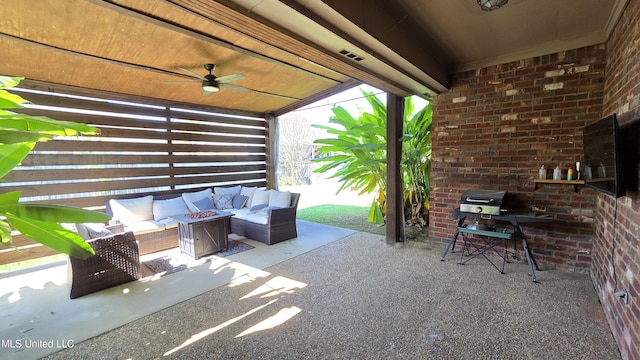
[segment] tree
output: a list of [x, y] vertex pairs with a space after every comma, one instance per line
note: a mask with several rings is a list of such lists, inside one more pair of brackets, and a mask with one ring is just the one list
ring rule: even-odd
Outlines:
[[307, 184], [310, 180], [311, 175], [310, 164], [314, 148], [313, 143], [315, 138], [314, 134], [316, 129], [311, 126], [311, 120], [299, 114], [294, 113], [284, 116], [279, 119], [279, 142], [278, 146], [279, 158], [278, 178], [281, 185], [292, 185]]
[[[19, 231], [25, 236], [53, 249], [69, 255], [83, 259], [95, 254], [93, 250], [78, 234], [64, 228], [60, 223], [105, 222], [111, 218], [107, 214], [66, 206], [31, 203], [20, 203], [20, 190], [0, 194], [0, 243], [5, 246], [10, 246], [12, 242], [12, 227]], [[6, 110], [21, 108], [27, 101], [19, 96], [4, 90], [18, 85], [22, 78], [0, 76], [0, 179], [12, 171], [32, 150], [37, 142], [47, 141], [59, 136], [91, 135], [99, 133], [99, 129], [80, 123], [54, 120], [47, 117], [26, 115]]]
[[[368, 221], [380, 225], [384, 224], [386, 205], [386, 106], [373, 93], [360, 90], [371, 106], [373, 112], [364, 112], [356, 119], [340, 106], [331, 109], [334, 113], [329, 122], [340, 127], [315, 125], [335, 137], [315, 140], [317, 144], [321, 144], [318, 150], [325, 157], [315, 160], [324, 163], [316, 172], [336, 171], [332, 177], [338, 179], [341, 184], [337, 192], [349, 187], [359, 190], [359, 194], [374, 193], [374, 199], [370, 208]], [[430, 104], [412, 116], [413, 104], [411, 98], [406, 98], [404, 116], [403, 157], [401, 168], [404, 181], [405, 207], [408, 208], [409, 223], [422, 226], [428, 223], [428, 196], [431, 147], [431, 106]]]

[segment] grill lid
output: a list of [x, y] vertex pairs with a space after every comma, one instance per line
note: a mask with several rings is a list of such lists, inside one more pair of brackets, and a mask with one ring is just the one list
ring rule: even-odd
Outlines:
[[492, 190], [471, 189], [466, 191], [465, 191], [461, 198], [461, 201], [468, 204], [489, 205], [501, 206], [502, 205], [507, 192], [508, 191]]

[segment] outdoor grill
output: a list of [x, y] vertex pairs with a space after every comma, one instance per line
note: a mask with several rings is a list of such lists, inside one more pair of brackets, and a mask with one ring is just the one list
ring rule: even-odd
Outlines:
[[493, 190], [470, 189], [470, 190], [465, 191], [461, 198], [460, 211], [462, 212], [479, 214], [484, 215], [499, 215], [503, 212], [507, 212], [504, 208], [504, 201], [507, 191]]
[[[492, 261], [487, 258], [500, 272], [504, 272], [504, 262], [506, 262], [506, 242], [511, 239], [520, 238], [529, 269], [529, 275], [533, 282], [537, 282], [535, 270], [540, 270], [532, 253], [528, 246], [526, 237], [523, 230], [522, 224], [553, 222], [553, 216], [548, 214], [536, 214], [531, 210], [527, 213], [519, 213], [512, 208], [509, 212], [505, 205], [507, 191], [495, 190], [470, 189], [464, 192], [460, 199], [460, 208], [454, 208], [452, 213], [453, 219], [457, 221], [457, 228], [439, 260], [444, 261], [449, 249], [453, 252], [458, 235], [462, 232], [466, 249], [469, 243], [465, 234], [479, 235], [481, 238], [492, 239], [483, 246], [476, 248], [471, 254], [484, 255], [484, 251], [494, 249], [495, 245], [502, 241], [505, 246], [505, 252], [501, 256], [504, 261], [500, 269]], [[478, 217], [483, 219], [509, 223], [513, 226], [513, 232], [504, 227], [499, 227], [478, 226]], [[468, 218], [476, 218], [476, 224], [464, 224]], [[513, 199], [508, 206], [514, 206]], [[461, 265], [465, 262], [461, 260]]]

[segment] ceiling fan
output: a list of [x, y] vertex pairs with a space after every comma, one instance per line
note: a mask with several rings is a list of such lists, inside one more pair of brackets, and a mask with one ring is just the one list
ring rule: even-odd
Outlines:
[[[232, 82], [238, 81], [246, 78], [245, 75], [238, 73], [219, 77], [215, 77], [211, 72], [216, 68], [216, 64], [205, 64], [204, 67], [208, 72], [208, 74], [203, 76], [196, 73], [186, 68], [180, 67], [177, 68], [202, 81], [202, 86], [203, 94], [206, 95], [220, 91], [221, 88], [224, 88], [240, 92], [250, 92], [296, 101], [300, 99], [283, 95], [275, 94], [247, 88], [245, 87], [229, 84]], [[168, 84], [174, 84], [191, 83], [196, 81], [167, 81]]]

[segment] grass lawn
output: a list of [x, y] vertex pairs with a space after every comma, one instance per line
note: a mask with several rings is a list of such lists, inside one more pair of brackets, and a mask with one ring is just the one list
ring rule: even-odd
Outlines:
[[[308, 221], [323, 224], [364, 232], [381, 235], [385, 235], [386, 231], [385, 226], [377, 226], [368, 222], [367, 219], [369, 208], [354, 206], [325, 204], [298, 210], [296, 218]], [[405, 235], [407, 240], [422, 242], [428, 242], [428, 227], [420, 229], [415, 227], [407, 226], [405, 229]]]
[[365, 207], [326, 204], [297, 210], [297, 218], [302, 220], [339, 227], [353, 230], [381, 235], [385, 235], [385, 227], [372, 224], [367, 222], [369, 208]]

